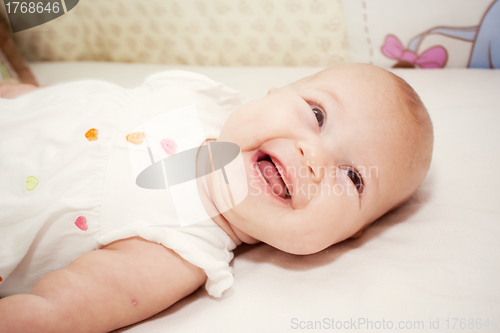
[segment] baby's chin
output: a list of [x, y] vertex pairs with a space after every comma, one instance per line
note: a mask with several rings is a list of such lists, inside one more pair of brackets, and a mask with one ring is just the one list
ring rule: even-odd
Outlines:
[[271, 245], [272, 246], [284, 252], [295, 255], [309, 255], [321, 252], [322, 251], [332, 245], [323, 246], [319, 246], [316, 244], [290, 244], [287, 246], [282, 246], [278, 247]]

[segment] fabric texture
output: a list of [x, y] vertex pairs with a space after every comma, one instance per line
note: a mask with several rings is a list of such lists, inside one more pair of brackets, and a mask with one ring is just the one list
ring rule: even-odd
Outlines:
[[114, 0], [106, 1], [87, 0], [79, 2], [77, 6], [65, 15], [42, 25], [15, 34], [16, 41], [29, 61], [80, 60], [222, 66], [330, 66], [347, 62], [347, 49], [341, 0], [261, 0], [257, 1], [243, 0], [170, 0], [166, 1]]
[[0, 99], [0, 150], [3, 157], [0, 164], [0, 297], [21, 293], [29, 293], [38, 280], [52, 271], [63, 268], [81, 255], [119, 239], [138, 236], [169, 247], [186, 260], [204, 269], [208, 277], [206, 285], [209, 294], [218, 297], [233, 284], [232, 268], [228, 265], [233, 257], [232, 251], [236, 246], [229, 236], [211, 220], [185, 228], [176, 225], [176, 213], [167, 190], [159, 191], [137, 188], [131, 170], [127, 147], [129, 129], [159, 113], [165, 113], [186, 105], [194, 105], [198, 110], [205, 137], [217, 136], [225, 120], [240, 101], [238, 93], [201, 75], [182, 71], [172, 71], [152, 75], [139, 88], [127, 89], [104, 81], [86, 80], [56, 85], [38, 90], [14, 99]]
[[426, 68], [500, 68], [500, 4], [500, 0], [480, 0], [476, 1], [458, 0], [447, 0], [435, 1], [431, 0], [413, 1], [383, 0], [343, 0], [343, 4], [349, 47], [350, 61], [370, 63], [381, 67]]

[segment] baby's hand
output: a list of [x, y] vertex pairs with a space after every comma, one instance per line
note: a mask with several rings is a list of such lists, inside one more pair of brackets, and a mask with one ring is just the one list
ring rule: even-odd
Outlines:
[[37, 89], [39, 89], [42, 87], [38, 87], [31, 84], [17, 83], [2, 83], [4, 84], [0, 84], [0, 98], [12, 99]]

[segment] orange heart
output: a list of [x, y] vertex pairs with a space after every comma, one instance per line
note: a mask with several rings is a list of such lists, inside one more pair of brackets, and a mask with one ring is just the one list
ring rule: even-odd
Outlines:
[[0, 275], [0, 282], [4, 281], [3, 280], [3, 279]]
[[131, 133], [126, 136], [127, 141], [133, 144], [138, 145], [142, 144], [145, 137], [145, 134], [142, 132], [133, 132], [135, 133]]
[[98, 130], [94, 128], [92, 128], [86, 132], [85, 137], [90, 141], [96, 141], [98, 138]]

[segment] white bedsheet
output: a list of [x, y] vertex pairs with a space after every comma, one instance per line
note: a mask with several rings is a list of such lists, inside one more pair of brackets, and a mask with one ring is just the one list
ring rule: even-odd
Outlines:
[[[341, 325], [354, 331], [364, 331], [371, 324], [376, 331], [387, 331], [380, 326], [396, 328], [400, 325], [422, 332], [437, 328], [449, 332], [500, 331], [500, 115], [500, 71], [457, 69], [453, 70], [402, 70], [394, 71], [413, 85], [429, 109], [435, 127], [435, 147], [432, 165], [428, 176], [415, 196], [401, 208], [382, 218], [369, 228], [360, 239], [344, 241], [312, 256], [293, 256], [264, 245], [238, 247], [234, 262], [235, 285], [220, 299], [211, 299], [203, 288], [192, 295], [150, 319], [117, 331], [134, 333], [151, 332], [272, 332], [329, 331], [328, 324]], [[279, 87], [321, 68], [216, 68], [104, 63], [36, 63], [31, 66], [41, 85], [82, 78], [100, 78], [128, 87], [139, 85], [149, 73], [177, 67], [198, 72], [242, 91], [247, 101], [263, 96], [273, 86]], [[309, 320], [317, 330], [306, 329]]]

